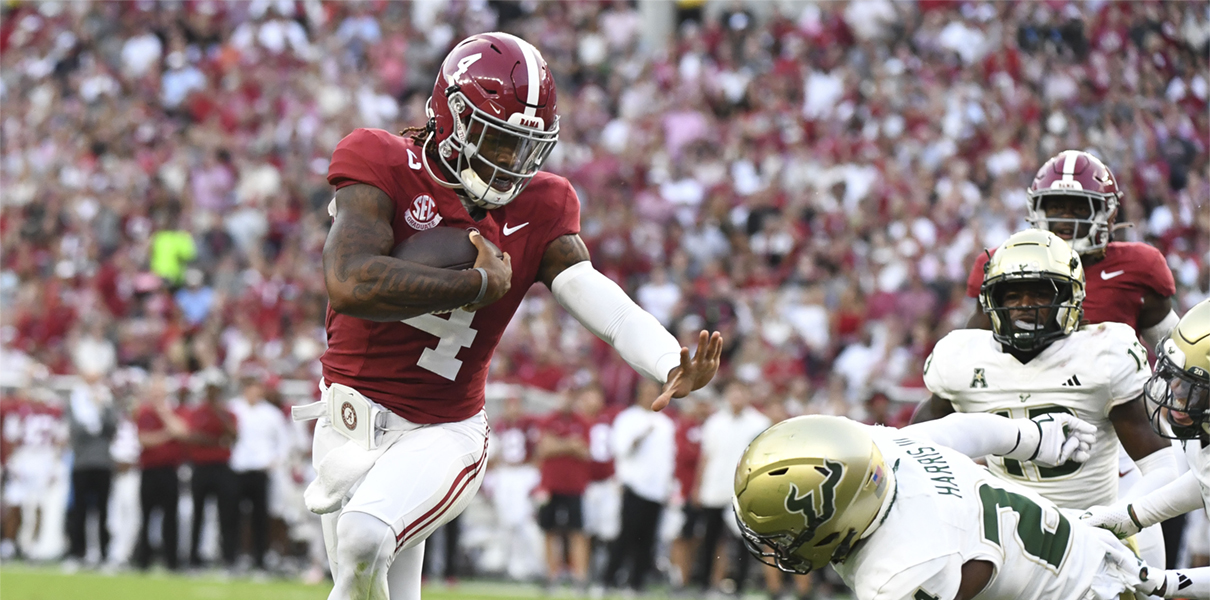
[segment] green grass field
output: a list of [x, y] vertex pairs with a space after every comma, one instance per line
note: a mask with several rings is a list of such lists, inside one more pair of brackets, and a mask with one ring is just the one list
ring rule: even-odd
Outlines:
[[[108, 575], [91, 572], [66, 574], [56, 567], [34, 567], [26, 565], [2, 565], [0, 569], [0, 600], [310, 600], [326, 600], [331, 583], [311, 586], [295, 582], [275, 580], [264, 582], [256, 582], [246, 579], [223, 580], [212, 576], [187, 576], [160, 574], [123, 573]], [[484, 582], [468, 582], [452, 588], [427, 587], [423, 597], [434, 600], [500, 600], [508, 598], [531, 598], [539, 595], [538, 587], [515, 584], [503, 584]]]
[[[274, 580], [259, 582], [243, 578], [224, 580], [212, 575], [170, 575], [164, 572], [103, 574], [85, 571], [66, 575], [58, 566], [34, 566], [10, 563], [0, 566], [0, 600], [325, 600], [331, 588], [329, 581], [319, 585], [307, 585], [292, 581]], [[536, 585], [482, 581], [467, 581], [453, 587], [438, 585], [426, 587], [423, 593], [424, 600], [501, 600], [544, 597]], [[546, 598], [553, 600], [570, 600], [577, 597], [564, 587]], [[657, 600], [668, 597], [660, 590], [654, 590], [640, 597], [646, 600]], [[744, 598], [763, 600], [768, 597], [761, 593], [750, 591]], [[849, 598], [842, 595], [837, 600]]]

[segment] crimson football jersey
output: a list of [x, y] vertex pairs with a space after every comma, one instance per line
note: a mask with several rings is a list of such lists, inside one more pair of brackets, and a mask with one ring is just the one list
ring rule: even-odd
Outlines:
[[615, 472], [614, 461], [610, 441], [612, 434], [612, 422], [620, 410], [615, 407], [603, 409], [593, 417], [585, 417], [590, 421], [591, 425], [589, 432], [589, 452], [591, 461], [590, 474], [591, 481], [600, 481], [610, 478]]
[[489, 212], [481, 221], [473, 220], [454, 191], [441, 187], [425, 172], [420, 149], [411, 139], [375, 129], [357, 129], [342, 140], [334, 151], [328, 174], [329, 183], [339, 189], [357, 183], [375, 186], [395, 202], [394, 246], [418, 232], [442, 225], [476, 230], [512, 257], [511, 289], [504, 297], [474, 313], [458, 310], [445, 315], [425, 315], [399, 322], [377, 322], [339, 314], [328, 308], [326, 318], [328, 347], [322, 358], [324, 380], [349, 386], [414, 423], [455, 422], [469, 418], [482, 410], [489, 362], [506, 326], [536, 278], [546, 248], [556, 237], [579, 233], [579, 201], [570, 183], [564, 178], [540, 171], [514, 202]]
[[[1175, 283], [1171, 272], [1162, 254], [1155, 248], [1147, 244], [1135, 242], [1109, 242], [1104, 258], [1090, 265], [1084, 264], [1085, 273], [1086, 297], [1083, 304], [1084, 318], [1093, 324], [1105, 322], [1119, 322], [1138, 330], [1138, 316], [1142, 307], [1144, 295], [1150, 292], [1167, 298], [1175, 295]], [[967, 296], [978, 298], [984, 275], [984, 266], [990, 257], [986, 252], [978, 256], [967, 282]]]
[[15, 396], [7, 396], [0, 404], [0, 464], [6, 464], [7, 460], [16, 449], [24, 447], [29, 449], [44, 448], [48, 449], [65, 444], [68, 437], [68, 426], [64, 419], [64, 411], [60, 407]]
[[681, 493], [688, 499], [696, 484], [697, 469], [701, 454], [701, 436], [703, 421], [699, 419], [682, 416], [676, 420], [676, 461], [674, 473], [681, 488]]
[[[565, 454], [548, 457], [540, 462], [541, 486], [550, 493], [572, 495], [582, 495], [590, 480], [591, 464], [589, 460]], [[589, 435], [591, 424], [582, 416], [576, 412], [564, 413], [556, 411], [542, 419], [538, 426], [542, 434], [556, 436], [560, 438], [580, 438], [587, 446], [590, 442]]]
[[535, 421], [525, 416], [515, 419], [497, 419], [492, 423], [491, 430], [496, 441], [491, 444], [493, 454], [497, 457], [502, 464], [513, 465], [519, 465], [529, 462], [532, 457], [537, 434]]

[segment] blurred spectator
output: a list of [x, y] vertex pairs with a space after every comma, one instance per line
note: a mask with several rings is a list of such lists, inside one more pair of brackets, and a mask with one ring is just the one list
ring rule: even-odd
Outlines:
[[628, 577], [624, 587], [635, 592], [643, 591], [649, 573], [655, 566], [654, 550], [662, 512], [673, 491], [675, 460], [675, 424], [666, 414], [651, 411], [651, 405], [659, 393], [658, 387], [650, 380], [644, 380], [637, 388], [635, 404], [618, 414], [613, 427], [612, 447], [618, 479], [623, 487], [620, 533], [611, 548], [602, 581], [606, 587], [618, 586], [618, 573], [625, 564], [628, 568]]
[[181, 225], [180, 208], [175, 206], [161, 212], [157, 219], [155, 230], [151, 237], [150, 262], [151, 271], [162, 278], [171, 286], [175, 287], [182, 282], [186, 264], [197, 256], [195, 241], [191, 233]]
[[[960, 291], [974, 256], [1023, 226], [1024, 190], [1041, 160], [1065, 148], [1091, 149], [1115, 171], [1126, 196], [1115, 239], [1153, 243], [1165, 256], [1176, 278], [1178, 313], [1210, 294], [1209, 139], [1210, 22], [1203, 3], [771, 3], [683, 2], [642, 6], [668, 11], [675, 31], [658, 40], [635, 3], [258, 2], [15, 3], [0, 20], [0, 67], [5, 114], [0, 142], [0, 187], [5, 191], [0, 226], [0, 323], [6, 377], [17, 357], [57, 374], [133, 367], [147, 372], [156, 356], [172, 354], [171, 376], [217, 364], [233, 377], [247, 357], [276, 352], [268, 368], [283, 378], [315, 379], [326, 298], [320, 265], [331, 190], [324, 177], [333, 146], [354, 127], [421, 125], [436, 63], [459, 37], [495, 27], [535, 39], [560, 82], [561, 140], [544, 167], [571, 179], [581, 200], [582, 236], [597, 264], [675, 331], [725, 326], [724, 376], [750, 338], [779, 348], [755, 353], [751, 373], [788, 367], [798, 409], [861, 417], [869, 391], [920, 381], [920, 356], [975, 309]], [[597, 372], [611, 405], [628, 402], [636, 378], [626, 365], [592, 359], [600, 341], [559, 324], [568, 317], [534, 291], [536, 310], [519, 312], [494, 358], [492, 377], [556, 390], [579, 368]], [[202, 271], [210, 302], [180, 302], [173, 295], [189, 267]], [[885, 356], [895, 368], [868, 370], [871, 355]]]
[[247, 374], [240, 381], [242, 394], [229, 401], [227, 408], [235, 417], [237, 431], [229, 463], [235, 475], [238, 489], [237, 504], [237, 531], [244, 521], [240, 516], [244, 511], [242, 506], [245, 502], [249, 505], [247, 522], [251, 533], [252, 568], [264, 571], [269, 539], [268, 490], [270, 469], [285, 459], [290, 447], [289, 433], [284, 415], [278, 408], [266, 400], [266, 389], [258, 374]]
[[615, 474], [615, 467], [610, 441], [612, 433], [612, 425], [618, 411], [614, 408], [606, 408], [604, 390], [595, 383], [590, 383], [577, 391], [576, 410], [590, 426], [588, 438], [588, 456], [590, 460], [589, 481], [583, 493], [584, 530], [589, 539], [589, 566], [595, 565], [607, 559], [608, 544], [617, 537], [620, 527], [621, 492]]
[[238, 534], [238, 483], [229, 465], [232, 447], [238, 432], [235, 415], [224, 406], [223, 399], [225, 376], [213, 369], [195, 374], [193, 380], [201, 383], [200, 400], [185, 413], [190, 432], [186, 456], [192, 467], [191, 487], [192, 516], [189, 560], [192, 567], [202, 566], [199, 549], [207, 499], [212, 498], [216, 501], [220, 534], [221, 559], [227, 568], [234, 567]]
[[696, 551], [705, 532], [702, 508], [693, 494], [697, 487], [703, 424], [713, 410], [712, 404], [700, 392], [679, 401], [680, 411], [676, 419], [676, 463], [674, 473], [677, 481], [680, 506], [684, 523], [670, 550], [670, 559], [676, 571], [672, 578], [674, 587], [681, 588], [687, 584], [690, 578]]
[[532, 493], [539, 485], [541, 476], [533, 461], [533, 452], [538, 434], [536, 419], [525, 413], [522, 398], [518, 395], [508, 395], [503, 399], [501, 411], [493, 415], [489, 445], [489, 470], [484, 482], [485, 491], [491, 498], [503, 537], [507, 540], [506, 575], [517, 580], [525, 580], [545, 572], [544, 565], [540, 566], [543, 542], [535, 518], [535, 510]]
[[[726, 520], [732, 518], [731, 500], [734, 493], [735, 467], [748, 444], [771, 424], [770, 419], [751, 406], [752, 399], [748, 384], [735, 380], [723, 388], [723, 406], [703, 422], [701, 436], [701, 457], [698, 464], [697, 484], [693, 496], [701, 511], [705, 530], [699, 547], [691, 582], [704, 591], [718, 590], [728, 564], [726, 557], [732, 555], [737, 558], [735, 579], [737, 591], [742, 589], [751, 559], [742, 547], [742, 541], [726, 532]], [[719, 550], [719, 543], [725, 534], [732, 551]]]
[[557, 584], [566, 566], [575, 585], [582, 590], [587, 588], [589, 542], [584, 530], [583, 495], [590, 479], [589, 429], [591, 425], [583, 416], [574, 410], [578, 395], [569, 392], [560, 394], [558, 408], [540, 421], [537, 426], [539, 433], [535, 454], [541, 473], [540, 487], [545, 499], [538, 511], [538, 522], [545, 533], [548, 589]]
[[84, 561], [86, 552], [86, 523], [89, 512], [95, 512], [101, 563], [107, 562], [110, 543], [110, 536], [108, 512], [114, 464], [109, 450], [117, 432], [118, 414], [114, 407], [112, 394], [98, 372], [89, 372], [72, 390], [68, 407], [72, 455], [72, 501], [68, 516], [68, 528], [70, 540], [69, 557], [78, 562]]
[[192, 327], [200, 326], [208, 317], [215, 303], [215, 294], [212, 288], [204, 284], [205, 276], [199, 269], [189, 268], [185, 273], [184, 280], [185, 286], [175, 292], [174, 297], [177, 307], [181, 312], [186, 324]]
[[181, 415], [183, 407], [172, 406], [168, 384], [161, 376], [148, 383], [135, 416], [139, 442], [142, 447], [139, 463], [141, 470], [140, 494], [141, 522], [134, 561], [139, 568], [145, 570], [150, 566], [152, 551], [149, 538], [153, 512], [157, 512], [160, 529], [160, 551], [166, 567], [175, 571], [179, 565], [178, 542], [178, 510], [180, 495], [177, 469], [184, 461], [183, 440], [189, 436], [188, 425]]

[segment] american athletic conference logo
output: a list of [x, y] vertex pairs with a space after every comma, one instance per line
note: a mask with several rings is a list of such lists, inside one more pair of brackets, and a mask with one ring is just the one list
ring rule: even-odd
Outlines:
[[430, 195], [423, 194], [416, 197], [413, 201], [411, 207], [405, 214], [405, 219], [408, 224], [415, 229], [421, 231], [431, 229], [437, 226], [443, 218], [438, 214], [435, 200]]
[[357, 415], [355, 410], [351, 403], [346, 401], [341, 405], [341, 415], [342, 421], [346, 428], [351, 431], [355, 430], [357, 426]]

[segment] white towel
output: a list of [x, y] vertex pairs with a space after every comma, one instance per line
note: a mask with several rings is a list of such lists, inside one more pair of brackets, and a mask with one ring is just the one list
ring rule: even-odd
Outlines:
[[353, 485], [360, 481], [375, 463], [406, 431], [392, 430], [383, 431], [379, 444], [374, 450], [367, 450], [358, 443], [348, 439], [335, 430], [326, 420], [322, 420], [315, 430], [316, 446], [330, 448], [316, 467], [317, 476], [304, 491], [304, 500], [308, 509], [317, 514], [327, 514], [340, 509], [346, 496]]

